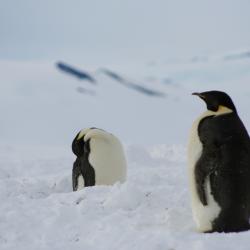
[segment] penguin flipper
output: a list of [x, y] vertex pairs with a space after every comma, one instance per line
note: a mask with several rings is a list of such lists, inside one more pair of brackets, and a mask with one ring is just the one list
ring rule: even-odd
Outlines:
[[[214, 183], [212, 182], [215, 182], [211, 180], [212, 176], [213, 176], [217, 169], [216, 164], [213, 164], [209, 163], [202, 166], [200, 162], [198, 162], [198, 163], [196, 166], [195, 173], [195, 177], [196, 187], [199, 198], [201, 202], [204, 206], [208, 205], [206, 191], [206, 181], [209, 177], [210, 182]], [[202, 161], [204, 161], [206, 157], [203, 157]], [[211, 188], [213, 189], [213, 184]]]
[[206, 169], [205, 167], [204, 169], [204, 164], [202, 164], [202, 159], [200, 159], [197, 163], [195, 167], [195, 173], [194, 171], [195, 176], [195, 180], [196, 190], [200, 200], [203, 205], [206, 206], [207, 204], [207, 199], [205, 189], [205, 180], [207, 176]]
[[88, 154], [86, 157], [86, 151], [83, 159], [83, 162], [81, 164], [81, 170], [80, 170], [83, 177], [85, 181], [85, 185], [86, 187], [89, 186], [94, 186], [96, 181], [95, 178], [95, 173], [94, 169], [91, 165], [89, 161], [87, 160], [88, 156]]
[[206, 194], [205, 191], [205, 180], [207, 176], [207, 174], [203, 171], [202, 171], [203, 169], [197, 165], [195, 171], [195, 179], [196, 187], [199, 198], [201, 202], [204, 206], [208, 205], [207, 200]]
[[78, 158], [77, 158], [73, 165], [72, 174], [72, 185], [73, 191], [77, 191], [78, 185], [78, 178], [80, 174], [81, 176], [81, 173], [80, 162]]

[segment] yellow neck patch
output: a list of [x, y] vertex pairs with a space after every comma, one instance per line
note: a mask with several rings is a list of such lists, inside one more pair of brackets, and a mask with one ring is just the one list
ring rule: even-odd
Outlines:
[[227, 113], [231, 113], [234, 111], [222, 105], [220, 105], [218, 109], [215, 113], [217, 115], [225, 114]]

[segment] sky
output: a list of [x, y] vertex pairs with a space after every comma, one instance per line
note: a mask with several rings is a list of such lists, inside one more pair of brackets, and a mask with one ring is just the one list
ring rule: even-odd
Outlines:
[[191, 0], [187, 1], [175, 0], [76, 0], [46, 0], [42, 1], [28, 0], [17, 1], [11, 0], [6, 1], [0, 0], [0, 60], [55, 60], [59, 59], [85, 61], [83, 60], [103, 61], [144, 60], [167, 59], [172, 57], [214, 54], [249, 47], [250, 43], [250, 33], [249, 29], [250, 17], [249, 13], [250, 5], [250, 0]]

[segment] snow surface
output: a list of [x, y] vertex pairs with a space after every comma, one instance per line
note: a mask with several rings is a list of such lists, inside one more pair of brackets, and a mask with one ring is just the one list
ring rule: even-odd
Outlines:
[[[188, 186], [186, 147], [189, 130], [193, 121], [205, 109], [205, 105], [198, 99], [190, 95], [193, 92], [215, 89], [224, 90], [232, 96], [243, 122], [249, 131], [250, 127], [249, 105], [250, 89], [250, 62], [248, 58], [225, 60], [226, 56], [198, 58], [172, 62], [153, 62], [145, 64], [105, 65], [76, 65], [91, 73], [99, 83], [95, 86], [62, 73], [56, 69], [54, 62], [22, 62], [0, 61], [0, 111], [1, 115], [0, 134], [1, 141], [0, 148], [0, 249], [45, 249], [86, 249], [90, 250], [107, 249], [183, 250], [190, 249], [198, 250], [249, 249], [250, 243], [250, 232], [223, 234], [201, 234], [196, 232], [191, 213]], [[90, 187], [78, 192], [72, 192], [71, 173], [74, 157], [70, 147], [73, 138], [80, 129], [93, 126], [100, 127], [118, 136], [125, 145], [128, 162], [128, 179], [124, 184]], [[138, 84], [164, 92], [166, 97], [149, 97], [121, 85], [101, 73], [100, 68], [107, 68]], [[93, 93], [78, 91], [80, 87]]]
[[[70, 145], [77, 132], [83, 128], [90, 127], [98, 127], [113, 133], [125, 143], [149, 145], [162, 143], [169, 145], [173, 143], [183, 144], [187, 141], [189, 130], [193, 121], [205, 108], [204, 103], [190, 94], [194, 92], [214, 89], [223, 90], [232, 96], [241, 117], [247, 128], [250, 129], [250, 116], [248, 115], [250, 92], [248, 85], [250, 81], [250, 60], [245, 59], [239, 60], [224, 60], [224, 56], [216, 58], [208, 58], [206, 62], [193, 63], [191, 59], [174, 63], [158, 62], [136, 64], [100, 65], [77, 65], [78, 68], [88, 71], [97, 80], [97, 84], [94, 86], [88, 82], [79, 80], [58, 70], [54, 62], [24, 62], [0, 61], [0, 111], [1, 115], [0, 132], [1, 143], [7, 143], [41, 145]], [[165, 97], [149, 97], [124, 86], [110, 78], [101, 71], [104, 67], [118, 73], [130, 81], [140, 85], [152, 88], [165, 94]], [[78, 88], [89, 90], [86, 92], [80, 93]]]

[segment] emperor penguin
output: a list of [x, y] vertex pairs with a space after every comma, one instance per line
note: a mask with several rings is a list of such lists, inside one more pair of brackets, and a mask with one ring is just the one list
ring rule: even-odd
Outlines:
[[117, 182], [124, 182], [126, 179], [127, 171], [127, 167], [125, 155], [122, 145], [118, 138], [111, 134], [103, 130], [95, 128], [88, 128], [82, 130], [77, 134], [72, 143], [72, 151], [77, 157], [73, 165], [72, 175], [72, 179], [73, 191], [79, 190], [87, 186], [102, 185], [111, 185]]
[[250, 139], [246, 129], [238, 115], [236, 108], [229, 95], [220, 91], [209, 91], [200, 93], [194, 93], [192, 94], [199, 97], [206, 103], [207, 109], [193, 124], [191, 131], [188, 148], [189, 181], [190, 185], [192, 209], [193, 215], [198, 231], [203, 232], [238, 232], [250, 229], [249, 223], [250, 207]]

